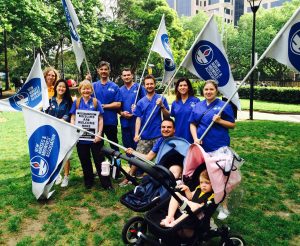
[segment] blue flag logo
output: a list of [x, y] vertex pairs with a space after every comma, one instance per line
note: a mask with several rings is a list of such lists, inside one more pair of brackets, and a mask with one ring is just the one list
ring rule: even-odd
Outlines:
[[166, 51], [170, 56], [171, 57], [173, 58], [172, 52], [170, 46], [169, 42], [169, 38], [167, 34], [163, 34], [161, 37], [161, 39], [163, 46]]
[[60, 141], [59, 136], [56, 130], [52, 126], [48, 125], [44, 125], [36, 129], [30, 137], [28, 142], [29, 146], [30, 156], [30, 163], [32, 176], [32, 180], [37, 183], [42, 183], [46, 181], [53, 173], [56, 167], [57, 162], [60, 149]]
[[199, 76], [205, 80], [212, 79], [218, 82], [218, 86], [224, 86], [228, 83], [230, 76], [230, 70], [229, 65], [224, 55], [214, 44], [210, 42], [205, 40], [200, 40], [194, 47], [192, 51], [192, 59], [193, 65]]
[[24, 85], [18, 93], [13, 96], [9, 98], [9, 102], [12, 107], [17, 110], [20, 111], [22, 110], [21, 105], [22, 104], [24, 104], [28, 106], [33, 108], [37, 106], [42, 100], [42, 96], [41, 79], [39, 78], [35, 78], [31, 79], [26, 83]]
[[289, 42], [288, 55], [289, 59], [291, 64], [299, 71], [300, 71], [300, 22], [294, 24], [291, 28], [289, 35], [288, 44]]
[[74, 39], [77, 43], [79, 40], [79, 36], [73, 23], [70, 14], [68, 7], [65, 1], [63, 0], [62, 0], [63, 8], [64, 8], [67, 21], [68, 27], [69, 25], [70, 32], [72, 39]]

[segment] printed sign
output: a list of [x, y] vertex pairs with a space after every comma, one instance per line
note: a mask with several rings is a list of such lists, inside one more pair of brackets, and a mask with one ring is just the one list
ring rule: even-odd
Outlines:
[[[80, 127], [92, 133], [97, 134], [98, 132], [98, 122], [99, 112], [97, 111], [80, 110], [76, 110], [76, 113], [75, 124]], [[79, 139], [79, 140], [92, 141], [94, 140], [95, 136], [92, 135], [85, 132]]]

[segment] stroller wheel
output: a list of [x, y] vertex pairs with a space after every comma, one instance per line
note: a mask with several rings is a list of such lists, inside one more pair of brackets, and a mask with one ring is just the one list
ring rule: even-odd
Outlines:
[[122, 239], [125, 244], [133, 245], [137, 242], [138, 238], [138, 232], [146, 233], [146, 226], [144, 218], [139, 216], [137, 216], [132, 218], [124, 225], [124, 226], [122, 230]]
[[229, 234], [227, 239], [221, 239], [220, 244], [220, 246], [245, 246], [246, 244], [244, 240], [241, 236], [237, 235]]

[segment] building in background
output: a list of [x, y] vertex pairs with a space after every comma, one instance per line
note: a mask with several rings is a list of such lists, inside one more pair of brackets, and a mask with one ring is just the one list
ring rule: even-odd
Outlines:
[[[262, 0], [261, 5], [262, 8], [267, 9], [273, 8], [275, 7], [279, 7], [283, 5], [283, 3], [291, 1], [292, 0]], [[246, 0], [244, 0], [244, 13], [248, 13], [251, 12], [251, 9], [248, 1]]]
[[[166, 0], [171, 8], [173, 8], [177, 12], [179, 16], [193, 16], [199, 13], [200, 9], [209, 15], [212, 13], [222, 17], [226, 23], [231, 23], [236, 26], [240, 17], [245, 13], [251, 12], [250, 6], [248, 0]], [[261, 5], [263, 8], [268, 9], [282, 6], [283, 3], [292, 0], [262, 0]]]

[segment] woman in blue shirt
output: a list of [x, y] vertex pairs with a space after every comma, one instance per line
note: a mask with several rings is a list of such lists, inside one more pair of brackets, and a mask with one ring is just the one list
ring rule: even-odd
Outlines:
[[101, 163], [105, 160], [104, 155], [101, 150], [103, 146], [103, 141], [101, 141], [101, 136], [103, 128], [103, 117], [104, 111], [101, 102], [95, 98], [92, 98], [91, 96], [93, 92], [93, 85], [87, 80], [85, 80], [80, 83], [78, 90], [80, 93], [81, 97], [74, 101], [70, 111], [71, 117], [71, 124], [76, 124], [76, 111], [80, 110], [85, 113], [89, 113], [86, 111], [94, 111], [99, 112], [97, 121], [98, 125], [98, 132], [95, 132], [96, 135], [95, 138], [88, 140], [80, 140], [77, 144], [77, 151], [83, 171], [84, 181], [86, 189], [91, 189], [94, 183], [94, 178], [92, 162], [91, 157], [93, 157], [94, 162], [101, 184], [103, 188], [108, 190], [113, 189], [111, 183], [110, 176], [105, 176], [101, 174], [102, 168]]
[[[233, 160], [233, 155], [231, 151], [228, 147], [230, 146], [230, 140], [229, 133], [228, 129], [231, 129], [235, 127], [235, 120], [234, 113], [232, 109], [231, 105], [228, 104], [222, 112], [220, 116], [217, 115], [222, 107], [224, 106], [225, 102], [217, 98], [218, 91], [218, 87], [215, 81], [211, 80], [207, 80], [204, 87], [203, 92], [205, 99], [196, 105], [191, 114], [189, 120], [191, 133], [195, 143], [201, 144], [204, 150], [211, 156], [216, 156], [220, 157], [221, 155], [228, 160], [229, 165]], [[229, 214], [227, 206], [227, 200], [225, 199], [220, 210], [218, 217], [218, 219], [225, 219]], [[200, 143], [199, 139], [208, 127], [213, 120], [214, 123], [201, 142]]]
[[[70, 121], [70, 117], [69, 112], [73, 102], [71, 97], [69, 88], [67, 82], [63, 79], [59, 79], [56, 83], [54, 87], [54, 95], [49, 101], [49, 107], [46, 111], [46, 113], [60, 119], [64, 120], [68, 122]], [[56, 185], [61, 183], [61, 187], [66, 187], [68, 186], [70, 167], [70, 162], [71, 161], [67, 160], [64, 167], [64, 177], [63, 181], [61, 175], [59, 175], [56, 181]]]
[[171, 107], [171, 116], [174, 117], [175, 121], [176, 129], [175, 136], [180, 137], [185, 139], [191, 143], [194, 141], [190, 132], [189, 122], [186, 120], [189, 119], [191, 113], [196, 104], [201, 101], [198, 98], [194, 97], [194, 91], [191, 84], [190, 80], [187, 78], [180, 78], [176, 83], [175, 88], [176, 98]]

